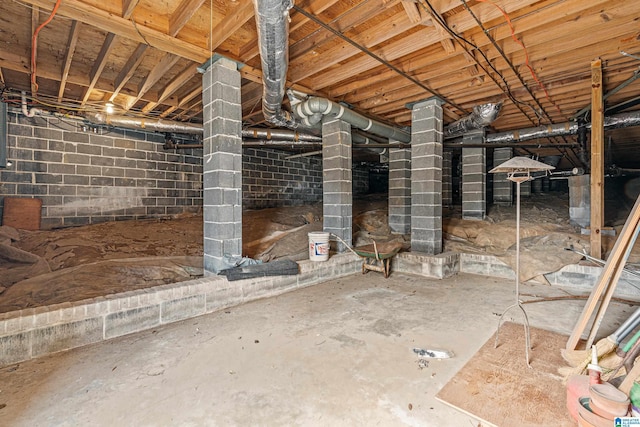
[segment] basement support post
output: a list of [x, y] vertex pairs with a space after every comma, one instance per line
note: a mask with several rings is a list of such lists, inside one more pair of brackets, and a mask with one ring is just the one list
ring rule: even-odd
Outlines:
[[442, 101], [436, 97], [414, 104], [412, 111], [411, 173], [411, 251], [435, 255], [442, 253], [442, 166], [443, 144]]
[[[513, 182], [508, 180], [507, 179], [507, 173], [495, 173], [493, 176], [493, 203], [497, 205], [510, 206], [513, 204]], [[493, 151], [493, 167], [496, 167], [500, 165], [513, 157], [513, 148], [509, 147], [505, 147], [503, 148], [495, 148]]]
[[480, 129], [474, 131], [468, 132], [463, 136], [462, 161], [462, 219], [484, 220], [486, 212], [486, 148], [464, 148], [464, 144], [482, 144], [484, 139], [485, 129]]
[[205, 274], [217, 274], [221, 269], [229, 267], [224, 261], [225, 256], [242, 256], [242, 143], [241, 79], [236, 62], [221, 57], [206, 69], [203, 76], [204, 135], [203, 146], [203, 194], [204, 242], [204, 266]]
[[603, 99], [602, 66], [601, 60], [597, 59], [591, 63], [592, 91], [591, 96], [592, 118], [591, 134], [590, 195], [591, 208], [590, 217], [590, 251], [592, 257], [602, 259], [602, 247], [601, 230], [603, 226], [604, 218], [604, 158], [603, 154], [604, 142], [604, 108]]
[[451, 208], [453, 205], [452, 176], [452, 161], [453, 155], [452, 151], [444, 151], [443, 154], [442, 179], [442, 203], [443, 207]]
[[[327, 115], [323, 117], [322, 123], [323, 189], [323, 230], [337, 235], [348, 245], [352, 247], [352, 149], [351, 124]], [[339, 241], [337, 247], [339, 252], [343, 252], [348, 249]]]
[[[405, 149], [391, 148], [389, 151], [389, 197], [388, 204], [389, 226], [392, 232], [396, 234], [409, 234], [411, 230], [411, 149]], [[390, 140], [390, 144], [398, 142]]]

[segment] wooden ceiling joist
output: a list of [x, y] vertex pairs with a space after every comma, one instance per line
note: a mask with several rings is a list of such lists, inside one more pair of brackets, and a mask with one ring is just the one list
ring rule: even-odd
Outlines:
[[162, 103], [166, 100], [185, 84], [194, 77], [197, 73], [197, 68], [192, 64], [190, 64], [167, 85], [163, 88], [157, 101], [153, 102], [149, 102], [146, 106], [142, 108], [142, 112], [146, 113], [151, 111], [157, 106]]
[[169, 34], [175, 37], [193, 16], [206, 0], [183, 0], [179, 5], [175, 12], [171, 16], [169, 20]]
[[77, 20], [73, 20], [71, 24], [65, 57], [61, 74], [58, 96], [58, 102], [61, 102], [64, 96], [65, 89], [73, 57], [76, 47], [79, 35], [81, 24]]
[[90, 73], [90, 82], [83, 97], [81, 104], [83, 106], [87, 103], [92, 91], [101, 75], [103, 70], [106, 65], [109, 53], [113, 47], [116, 37], [116, 35], [112, 33], [108, 33], [97, 57]]

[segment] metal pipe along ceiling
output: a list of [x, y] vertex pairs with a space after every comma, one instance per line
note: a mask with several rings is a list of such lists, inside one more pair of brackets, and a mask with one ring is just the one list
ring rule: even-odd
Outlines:
[[262, 107], [264, 116], [267, 121], [276, 125], [291, 128], [296, 128], [298, 124], [294, 117], [288, 112], [282, 109], [288, 65], [288, 57], [289, 11], [293, 6], [293, 0], [254, 0], [255, 15], [263, 78], [263, 92]]
[[[577, 122], [565, 122], [565, 123], [542, 126], [491, 134], [486, 135], [485, 142], [490, 143], [505, 143], [532, 140], [539, 138], [543, 138], [573, 135], [577, 134], [579, 126]], [[604, 129], [612, 129], [636, 126], [640, 126], [640, 111], [633, 111], [635, 112], [624, 113], [607, 117], [605, 117], [604, 124]], [[587, 129], [591, 129], [591, 122], [585, 125]]]
[[317, 97], [308, 97], [304, 94], [290, 90], [287, 93], [290, 99], [294, 115], [299, 118], [304, 125], [308, 127], [316, 127], [321, 121], [323, 116], [328, 115], [345, 121], [357, 128], [383, 137], [402, 142], [410, 143], [411, 137], [409, 132], [397, 128], [368, 118], [328, 99]]

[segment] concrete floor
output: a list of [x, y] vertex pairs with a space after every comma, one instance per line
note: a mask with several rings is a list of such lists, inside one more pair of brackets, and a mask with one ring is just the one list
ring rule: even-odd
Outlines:
[[[477, 426], [481, 423], [435, 399], [435, 395], [495, 332], [499, 314], [514, 301], [513, 281], [462, 274], [441, 281], [397, 273], [386, 279], [374, 272], [356, 275], [144, 332], [0, 369], [0, 426], [197, 426], [294, 425], [317, 426]], [[585, 302], [573, 300], [526, 304], [532, 326], [569, 333]], [[456, 353], [453, 359], [431, 360], [425, 368], [420, 366], [413, 347], [447, 349]], [[607, 334], [634, 309], [625, 304], [612, 304], [599, 335]], [[561, 289], [528, 284], [521, 287], [521, 293], [540, 296], [565, 294]]]

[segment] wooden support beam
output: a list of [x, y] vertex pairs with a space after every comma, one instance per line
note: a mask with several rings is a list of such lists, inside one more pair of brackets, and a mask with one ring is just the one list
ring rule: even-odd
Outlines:
[[113, 101], [120, 92], [132, 77], [144, 58], [148, 45], [140, 43], [137, 47], [131, 56], [130, 56], [114, 81], [114, 90], [110, 97], [110, 101]]
[[244, 0], [231, 14], [227, 15], [223, 21], [213, 29], [210, 41], [210, 49], [214, 50], [219, 46], [231, 35], [242, 26], [250, 19], [254, 16], [254, 7], [252, 1]]
[[126, 19], [127, 19], [132, 15], [133, 11], [138, 4], [140, 0], [122, 0], [122, 16]]
[[591, 146], [590, 202], [590, 253], [592, 257], [602, 259], [602, 241], [601, 230], [603, 226], [604, 218], [604, 115], [603, 93], [602, 63], [599, 58], [591, 63], [591, 103], [592, 107]]
[[153, 110], [157, 105], [162, 103], [192, 78], [193, 76], [197, 74], [197, 68], [192, 64], [190, 64], [179, 74], [173, 79], [161, 90], [159, 98], [156, 102], [149, 102], [144, 108], [143, 106], [142, 112], [147, 113]]
[[409, 19], [412, 23], [417, 24], [422, 21], [422, 17], [418, 6], [414, 0], [402, 0], [402, 5]]
[[67, 51], [65, 55], [65, 59], [63, 65], [61, 76], [58, 95], [58, 102], [61, 102], [63, 98], [66, 85], [72, 60], [78, 40], [81, 23], [73, 19], [71, 26], [68, 40], [67, 45]]
[[142, 82], [139, 86], [137, 96], [131, 99], [124, 107], [125, 111], [127, 111], [133, 107], [137, 101], [143, 98], [146, 92], [150, 90], [152, 86], [156, 84], [169, 69], [180, 59], [179, 56], [171, 54], [166, 54], [151, 71]]
[[179, 32], [193, 16], [206, 0], [183, 0], [169, 19], [169, 34], [175, 37]]
[[88, 100], [94, 87], [96, 84], [103, 70], [106, 65], [108, 56], [110, 52], [114, 45], [115, 38], [115, 34], [111, 33], [108, 33], [103, 44], [99, 53], [95, 61], [92, 69], [90, 73], [90, 83], [86, 90], [85, 94], [82, 101], [81, 105], [84, 106]]

